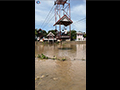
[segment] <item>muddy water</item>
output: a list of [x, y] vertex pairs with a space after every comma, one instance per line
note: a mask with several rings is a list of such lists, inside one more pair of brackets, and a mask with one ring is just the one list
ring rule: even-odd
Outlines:
[[36, 77], [35, 84], [35, 90], [86, 90], [86, 44], [67, 44], [63, 45], [59, 44], [49, 45], [44, 45], [36, 44], [35, 47], [35, 53], [36, 57], [37, 55], [42, 53], [49, 57], [53, 57], [54, 55], [58, 58], [63, 58], [64, 56], [67, 60], [66, 61], [50, 60], [51, 59], [45, 60], [41, 60], [37, 58], [35, 60], [35, 79]]

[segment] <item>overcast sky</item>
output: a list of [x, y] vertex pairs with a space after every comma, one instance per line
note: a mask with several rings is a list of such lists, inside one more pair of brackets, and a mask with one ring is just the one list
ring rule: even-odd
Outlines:
[[[53, 26], [55, 22], [55, 17], [53, 17], [54, 15], [54, 10], [52, 10], [52, 11], [44, 24], [42, 23], [45, 21], [46, 17], [48, 14], [51, 8], [53, 7], [54, 3], [55, 0], [38, 0], [42, 3], [38, 4], [37, 5], [35, 1], [35, 28], [38, 29], [40, 28], [47, 31], [52, 30], [53, 30], [56, 28]], [[71, 24], [71, 29], [75, 29], [77, 31], [81, 31], [86, 32], [86, 19], [83, 20], [79, 22], [76, 21], [83, 19], [84, 18], [86, 18], [86, 0], [70, 0], [71, 14], [71, 19], [73, 22], [73, 24]], [[51, 18], [51, 22], [50, 20]]]

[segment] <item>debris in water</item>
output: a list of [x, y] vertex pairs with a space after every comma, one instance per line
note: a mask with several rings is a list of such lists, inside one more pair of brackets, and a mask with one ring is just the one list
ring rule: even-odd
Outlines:
[[57, 80], [59, 78], [53, 78], [53, 80]]
[[57, 58], [54, 54], [53, 59], [53, 60], [57, 59]]
[[50, 75], [46, 74], [46, 78], [47, 77]]
[[35, 80], [40, 79], [40, 76], [37, 76], [37, 78], [35, 78]]
[[42, 84], [40, 83], [42, 82], [38, 83], [38, 85]]
[[41, 79], [45, 77], [45, 75], [43, 75], [42, 74]]
[[40, 79], [40, 76], [37, 76], [37, 79]]

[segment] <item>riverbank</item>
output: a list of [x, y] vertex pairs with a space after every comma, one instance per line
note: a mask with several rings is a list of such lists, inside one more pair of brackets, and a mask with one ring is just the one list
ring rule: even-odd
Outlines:
[[[62, 41], [62, 44], [86, 44], [86, 41]], [[47, 42], [41, 42], [35, 41], [35, 44], [50, 44]], [[51, 44], [57, 44], [55, 43], [57, 42], [53, 43]]]
[[86, 41], [64, 41], [61, 43], [65, 44], [63, 43], [70, 44], [86, 44]]

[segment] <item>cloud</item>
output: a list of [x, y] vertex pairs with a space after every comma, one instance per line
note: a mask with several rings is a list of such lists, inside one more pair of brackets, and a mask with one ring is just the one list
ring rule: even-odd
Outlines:
[[41, 3], [40, 4], [36, 4], [36, 1], [35, 3], [35, 7], [36, 9], [41, 8], [51, 7], [54, 3], [52, 0], [47, 0], [45, 1], [40, 1]]
[[[51, 18], [53, 16], [53, 13], [51, 12], [49, 18], [47, 18], [47, 20], [45, 21], [46, 16], [48, 15], [49, 12], [53, 5], [53, 1], [41, 1], [41, 4], [37, 4], [35, 3], [35, 25], [37, 28], [42, 28], [40, 27], [42, 25], [44, 26]], [[46, 23], [43, 24], [44, 20]], [[50, 22], [51, 23], [51, 22]], [[39, 27], [38, 27], [39, 26]]]
[[72, 7], [71, 10], [71, 19], [73, 20], [72, 29], [74, 29], [78, 31], [82, 31], [86, 32], [86, 20], [85, 20], [78, 22], [77, 21], [82, 19], [86, 17], [86, 1], [84, 0], [84, 3], [82, 4], [77, 5]]
[[[77, 19], [82, 17], [86, 17], [86, 5], [84, 4], [85, 5], [80, 5], [74, 6], [71, 10], [71, 14], [72, 18], [74, 18]], [[77, 18], [75, 18], [75, 17], [76, 17]]]
[[[36, 4], [35, 2], [35, 27], [37, 28], [41, 28], [41, 24], [43, 23], [46, 18], [46, 17], [48, 14], [50, 10], [54, 4], [54, 0], [53, 1], [51, 0], [45, 1], [41, 0], [41, 4]], [[77, 1], [73, 1], [71, 0], [71, 18], [73, 22], [73, 23], [81, 19], [86, 17], [86, 0], [79, 1], [75, 0]], [[54, 14], [54, 10], [53, 9], [51, 15], [49, 15], [49, 19], [47, 19], [48, 22], [51, 18], [52, 16], [53, 18], [49, 23], [50, 24], [45, 23], [44, 24], [43, 26], [46, 24], [48, 25], [44, 28], [42, 29], [47, 30], [54, 29], [53, 25], [55, 22], [54, 18], [55, 19], [53, 16]], [[86, 31], [86, 21], [81, 21], [83, 22], [79, 22], [74, 25], [71, 26], [77, 30], [84, 31]]]
[[86, 0], [84, 0], [82, 1], [86, 3]]
[[72, 29], [75, 29], [77, 31], [81, 31], [86, 32], [86, 21], [85, 20], [78, 23], [74, 24], [72, 24]]

